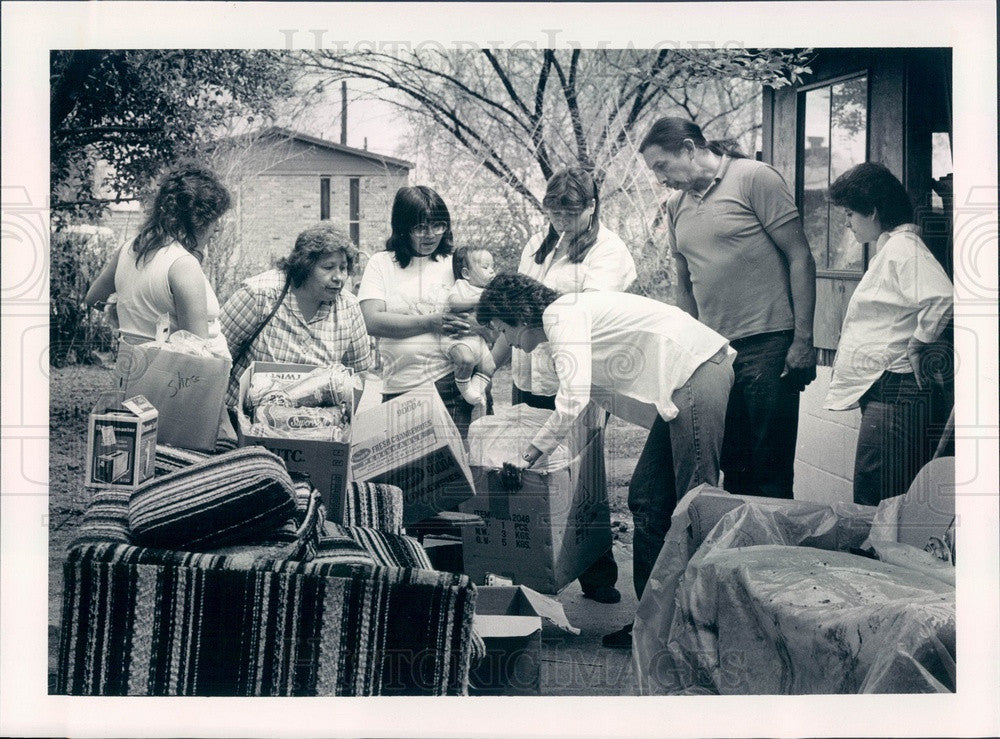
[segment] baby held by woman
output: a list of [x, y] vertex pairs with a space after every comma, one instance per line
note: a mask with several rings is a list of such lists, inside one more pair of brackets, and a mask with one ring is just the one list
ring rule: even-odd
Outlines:
[[[442, 348], [453, 364], [456, 384], [464, 399], [477, 409], [473, 414], [477, 417], [484, 414], [486, 405], [486, 390], [496, 368], [489, 347], [484, 339], [477, 333], [459, 338], [442, 337]], [[461, 247], [454, 252], [452, 265], [456, 282], [448, 295], [448, 310], [455, 312], [475, 311], [484, 288], [495, 275], [494, 260], [492, 254], [484, 248], [474, 247]]]

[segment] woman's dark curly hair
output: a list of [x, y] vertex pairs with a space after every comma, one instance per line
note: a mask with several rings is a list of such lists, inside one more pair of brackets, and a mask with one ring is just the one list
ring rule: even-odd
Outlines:
[[877, 211], [878, 221], [883, 230], [891, 230], [903, 224], [913, 222], [914, 214], [912, 204], [902, 183], [884, 166], [878, 163], [866, 162], [854, 167], [836, 179], [830, 187], [829, 198], [834, 205], [847, 208], [864, 216], [868, 216]]
[[[567, 253], [570, 263], [579, 264], [596, 241], [599, 228], [600, 206], [599, 191], [591, 172], [581, 167], [570, 167], [557, 172], [548, 180], [542, 205], [547, 209], [561, 209], [583, 211], [593, 203], [594, 211], [587, 229], [575, 237], [568, 246]], [[542, 264], [558, 242], [560, 235], [550, 223], [546, 235], [534, 256], [535, 264]]]
[[562, 294], [527, 276], [517, 273], [502, 273], [493, 278], [480, 297], [475, 319], [481, 324], [488, 325], [491, 320], [499, 320], [511, 326], [537, 327], [542, 325], [542, 315], [545, 309]]
[[293, 287], [299, 288], [309, 277], [316, 264], [329, 256], [338, 254], [343, 256], [347, 264], [348, 273], [353, 274], [359, 253], [344, 228], [332, 222], [323, 222], [307, 228], [297, 236], [293, 250], [289, 256], [279, 260], [276, 266], [285, 272]]
[[386, 250], [392, 252], [401, 267], [406, 268], [415, 255], [411, 239], [411, 229], [424, 223], [443, 222], [447, 227], [436, 250], [430, 256], [434, 260], [452, 253], [453, 243], [450, 214], [441, 196], [431, 188], [425, 186], [401, 187], [396, 194], [391, 213], [391, 234], [386, 243]]
[[181, 161], [160, 178], [151, 208], [132, 245], [137, 264], [171, 242], [176, 241], [200, 260], [203, 256], [199, 241], [208, 229], [230, 208], [231, 200], [229, 192], [212, 170], [196, 162], [190, 161]]

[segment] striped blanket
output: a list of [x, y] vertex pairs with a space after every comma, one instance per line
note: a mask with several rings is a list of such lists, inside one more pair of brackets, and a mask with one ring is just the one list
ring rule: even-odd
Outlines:
[[378, 695], [465, 695], [469, 666], [475, 589], [466, 576], [409, 568], [389, 568], [375, 565], [357, 550], [315, 562], [259, 561], [250, 567], [221, 555], [167, 552], [114, 544], [85, 544], [72, 550], [64, 568], [65, 586], [62, 613], [58, 692], [76, 695], [349, 696]]
[[[64, 591], [60, 637], [58, 692], [79, 695], [465, 695], [470, 661], [483, 651], [481, 642], [471, 631], [476, 589], [465, 576], [432, 571], [426, 553], [417, 542], [401, 534], [402, 493], [394, 487], [367, 483], [350, 485], [343, 513], [356, 526], [325, 521], [317, 492], [304, 482], [291, 486], [293, 510], [286, 523], [260, 540], [200, 552], [135, 546], [129, 526], [129, 492], [101, 491], [95, 493], [64, 567]], [[190, 469], [228, 470], [254, 485], [254, 473], [233, 465], [248, 449], [215, 457], [162, 447], [157, 449], [158, 490], [192, 490]], [[268, 463], [263, 457], [250, 454], [249, 467]], [[308, 530], [308, 554], [300, 547]]]

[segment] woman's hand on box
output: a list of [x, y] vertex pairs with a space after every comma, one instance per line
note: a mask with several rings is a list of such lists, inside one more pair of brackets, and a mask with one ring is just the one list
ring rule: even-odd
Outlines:
[[518, 459], [504, 463], [501, 472], [501, 483], [504, 488], [508, 490], [516, 490], [521, 488], [523, 483], [523, 473], [534, 465], [542, 455], [541, 451], [533, 445], [529, 445]]

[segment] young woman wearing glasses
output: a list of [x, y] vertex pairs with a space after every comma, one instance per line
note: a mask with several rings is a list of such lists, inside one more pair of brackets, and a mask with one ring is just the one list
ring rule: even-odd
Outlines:
[[440, 195], [427, 186], [402, 187], [396, 194], [391, 215], [391, 234], [386, 243], [386, 250], [372, 255], [364, 272], [358, 296], [369, 334], [380, 339], [379, 346], [383, 366], [384, 400], [390, 399], [429, 381], [433, 382], [464, 439], [474, 407], [463, 399], [455, 384], [452, 364], [440, 347], [440, 336], [460, 337], [470, 334], [468, 315], [446, 312], [448, 295], [455, 281], [452, 264], [453, 239], [449, 211]]

